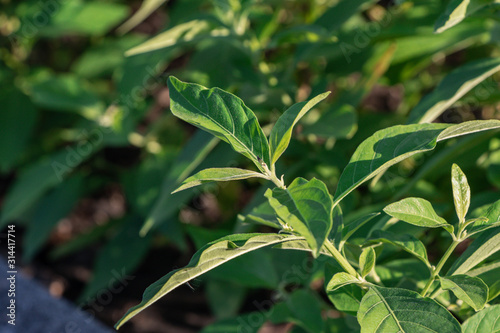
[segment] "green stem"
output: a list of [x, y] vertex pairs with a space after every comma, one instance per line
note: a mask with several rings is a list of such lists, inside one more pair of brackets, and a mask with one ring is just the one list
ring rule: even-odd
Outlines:
[[456, 239], [455, 239], [445, 253], [441, 259], [438, 264], [433, 270], [431, 274], [431, 276], [421, 293], [422, 296], [425, 297], [435, 279], [438, 275], [446, 262], [457, 246], [461, 241], [462, 240]]
[[355, 277], [359, 276], [358, 275], [357, 272], [351, 265], [347, 260], [335, 247], [328, 238], [324, 244], [326, 248], [331, 254], [333, 257], [345, 271]]

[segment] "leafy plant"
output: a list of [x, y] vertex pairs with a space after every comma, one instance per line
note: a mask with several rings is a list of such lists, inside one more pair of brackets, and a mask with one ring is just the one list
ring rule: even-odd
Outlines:
[[[272, 129], [268, 141], [254, 114], [239, 98], [218, 88], [210, 89], [170, 77], [168, 83], [170, 91], [172, 112], [179, 117], [225, 141], [235, 150], [252, 161], [258, 171], [229, 168], [205, 169], [188, 178], [177, 191], [209, 182], [257, 177], [271, 181], [275, 187], [264, 192], [273, 215], [268, 216], [277, 232], [266, 234], [249, 233], [231, 235], [205, 245], [193, 257], [187, 267], [173, 271], [150, 286], [144, 293], [142, 302], [129, 310], [117, 324], [117, 328], [173, 289], [241, 255], [269, 246], [290, 250], [309, 251], [317, 261], [322, 256], [330, 257], [337, 267], [326, 284], [326, 292], [330, 295], [347, 293], [346, 288], [355, 288], [356, 293], [350, 295], [359, 302], [350, 312], [355, 312], [362, 332], [462, 332], [461, 325], [454, 315], [465, 316], [472, 311], [482, 311], [489, 299], [489, 287], [480, 277], [467, 274], [480, 262], [490, 257], [500, 249], [500, 245], [484, 247], [485, 242], [476, 244], [483, 237], [492, 237], [486, 230], [500, 226], [500, 199], [491, 205], [484, 215], [473, 218], [467, 218], [471, 200], [471, 192], [466, 176], [455, 163], [452, 168], [452, 191], [458, 222], [453, 225], [438, 215], [430, 202], [421, 198], [406, 198], [385, 207], [383, 211], [394, 219], [422, 228], [442, 228], [453, 240], [435, 267], [429, 260], [426, 249], [422, 242], [411, 235], [383, 231], [390, 225], [388, 221], [374, 229], [365, 239], [350, 242], [349, 237], [354, 229], [369, 221], [370, 217], [346, 225], [342, 223], [341, 201], [352, 191], [363, 183], [387, 170], [390, 166], [418, 153], [433, 150], [438, 142], [473, 133], [500, 128], [500, 121], [494, 120], [465, 122], [457, 125], [428, 123], [390, 127], [377, 132], [360, 144], [340, 177], [335, 195], [331, 196], [326, 185], [315, 177], [309, 181], [300, 177], [285, 185], [285, 176], [276, 174], [276, 161], [289, 144], [291, 133], [298, 120], [327, 94], [322, 94], [308, 102], [297, 103], [284, 112]], [[377, 273], [377, 256], [383, 244], [391, 244], [406, 251], [423, 262], [429, 273], [413, 285], [395, 286], [386, 285]], [[442, 273], [457, 245], [478, 233], [483, 233], [446, 273]], [[311, 329], [305, 322], [302, 327], [311, 332], [325, 331], [326, 324]], [[339, 302], [331, 297], [334, 306]], [[498, 311], [493, 315], [500, 316]]]

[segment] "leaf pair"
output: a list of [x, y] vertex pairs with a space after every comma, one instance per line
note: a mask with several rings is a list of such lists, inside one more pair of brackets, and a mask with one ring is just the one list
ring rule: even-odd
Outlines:
[[298, 121], [313, 107], [328, 96], [329, 92], [320, 95], [307, 102], [298, 103], [289, 108], [278, 120], [271, 132], [269, 143], [253, 111], [248, 108], [240, 98], [218, 88], [208, 89], [200, 85], [182, 82], [174, 77], [170, 77], [168, 81], [171, 103], [171, 109], [174, 115], [210, 133], [231, 145], [234, 150], [248, 158], [255, 164], [262, 174], [246, 170], [231, 168], [207, 169], [185, 180], [178, 191], [212, 181], [224, 181], [254, 177], [270, 178], [269, 166], [272, 170], [276, 162], [289, 145], [293, 128]]

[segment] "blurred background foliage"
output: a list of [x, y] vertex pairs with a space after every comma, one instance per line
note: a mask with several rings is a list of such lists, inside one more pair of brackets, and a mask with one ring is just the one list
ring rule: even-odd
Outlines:
[[[334, 191], [339, 175], [359, 143], [380, 128], [414, 121], [409, 114], [426, 94], [445, 99], [465, 83], [470, 87], [434, 121], [455, 122], [476, 119], [500, 119], [500, 93], [498, 87], [500, 20], [497, 1], [477, 1], [457, 18], [457, 1], [281, 0], [87, 1], [39, 0], [16, 1], [0, 0], [0, 168], [1, 228], [14, 221], [23, 229], [22, 256], [24, 264], [42, 263], [52, 268], [70, 260], [87, 270], [57, 272], [62, 275], [63, 295], [82, 305], [108, 286], [116, 271], [142, 275], [146, 261], [153, 252], [168, 259], [153, 262], [155, 278], [185, 263], [192, 251], [209, 241], [234, 232], [266, 230], [266, 209], [262, 195], [268, 185], [255, 180], [207, 186], [171, 194], [183, 179], [204, 167], [249, 166], [230, 147], [178, 120], [170, 113], [166, 78], [171, 75], [210, 87], [216, 86], [238, 95], [256, 114], [266, 130], [288, 106], [330, 89], [331, 97], [308, 114], [296, 131], [289, 150], [276, 167], [288, 183], [296, 177], [319, 177]], [[449, 172], [452, 161], [460, 165], [468, 176], [473, 192], [473, 209], [496, 201], [500, 184], [500, 138], [495, 131], [460, 138], [441, 146], [432, 154], [406, 160], [345, 199], [342, 206], [346, 222], [381, 209], [385, 204], [405, 196], [420, 196], [435, 202], [444, 216], [454, 219], [450, 196]], [[304, 289], [290, 293], [289, 284], [318, 287], [324, 267], [305, 268], [288, 282], [284, 276], [294, 263], [307, 261], [307, 255], [264, 250], [226, 264], [203, 279], [208, 305], [213, 316], [229, 326], [241, 310], [256, 310], [246, 297], [260, 290], [278, 290], [272, 296], [282, 300], [270, 321], [295, 323], [294, 332], [315, 332], [314, 315], [304, 317], [291, 299], [301, 299], [302, 308], [328, 308], [327, 303]], [[111, 323], [120, 317], [126, 307], [122, 303], [112, 315], [100, 319]], [[440, 235], [430, 234], [424, 241], [439, 248]], [[387, 221], [383, 216], [357, 232], [367, 234], [371, 227]], [[355, 330], [356, 322], [346, 319], [340, 324]], [[150, 276], [138, 289], [155, 281]], [[394, 273], [386, 272], [388, 281], [394, 280]], [[460, 72], [443, 81], [454, 69]], [[205, 330], [217, 333], [217, 325]]]

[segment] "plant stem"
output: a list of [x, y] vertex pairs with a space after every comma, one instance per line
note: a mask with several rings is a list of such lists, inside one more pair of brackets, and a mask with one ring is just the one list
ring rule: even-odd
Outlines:
[[358, 275], [357, 271], [355, 270], [347, 260], [335, 247], [328, 238], [324, 244], [327, 250], [331, 253], [334, 258], [345, 271], [355, 277], [359, 276]]
[[428, 281], [421, 293], [421, 296], [425, 297], [435, 279], [438, 275], [446, 262], [456, 247], [461, 241], [460, 239], [455, 239], [449, 247], [441, 259], [436, 267], [434, 268]]

